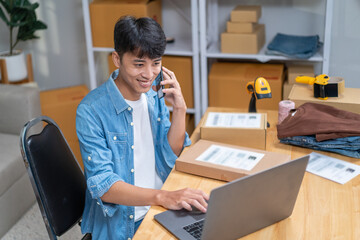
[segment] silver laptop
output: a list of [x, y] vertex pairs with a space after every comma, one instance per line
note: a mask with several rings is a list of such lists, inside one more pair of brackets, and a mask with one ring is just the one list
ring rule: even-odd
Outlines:
[[196, 239], [211, 240], [218, 240], [237, 239], [251, 233], [289, 217], [292, 213], [307, 165], [309, 158], [308, 155], [255, 174], [235, 180], [212, 190], [208, 204], [207, 214], [196, 211], [178, 210], [180, 211], [169, 210], [154, 216], [155, 220], [157, 221], [179, 239], [184, 240], [192, 240]]

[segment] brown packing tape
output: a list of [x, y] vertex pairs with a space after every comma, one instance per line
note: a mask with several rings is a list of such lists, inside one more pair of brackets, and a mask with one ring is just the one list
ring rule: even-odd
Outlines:
[[328, 84], [337, 84], [338, 86], [338, 91], [339, 95], [344, 93], [345, 89], [345, 82], [344, 78], [340, 77], [330, 77], [329, 82], [328, 80]]

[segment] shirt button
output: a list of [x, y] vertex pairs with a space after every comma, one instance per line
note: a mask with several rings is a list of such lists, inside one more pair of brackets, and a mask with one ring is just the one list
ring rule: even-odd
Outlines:
[[88, 160], [90, 161], [91, 160], [91, 156], [88, 156]]
[[135, 123], [131, 122], [131, 126], [135, 125], [133, 124]]
[[132, 219], [133, 219], [133, 215], [130, 215], [129, 218]]
[[160, 116], [158, 119], [157, 117], [157, 121], [160, 122], [161, 120]]
[[128, 238], [128, 240], [131, 240], [131, 238]]
[[99, 204], [101, 203], [97, 202], [98, 205], [101, 205]]
[[132, 145], [131, 148], [134, 149], [134, 145]]
[[128, 107], [128, 110], [131, 111], [131, 107]]
[[132, 174], [134, 171], [134, 169], [131, 169]]
[[115, 136], [114, 135], [113, 140], [116, 140], [118, 138]]

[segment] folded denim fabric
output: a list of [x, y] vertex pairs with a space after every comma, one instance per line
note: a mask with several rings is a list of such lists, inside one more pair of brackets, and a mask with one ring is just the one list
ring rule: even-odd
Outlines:
[[360, 136], [340, 138], [318, 142], [315, 137], [315, 135], [310, 135], [308, 136], [300, 136], [288, 137], [280, 139], [281, 143], [294, 145], [313, 149], [318, 150], [338, 153], [347, 156], [355, 158], [360, 158]]
[[283, 56], [298, 58], [303, 59], [307, 59], [311, 57], [316, 54], [316, 53], [323, 44], [319, 41], [319, 35], [308, 36], [304, 36], [290, 35], [285, 34], [277, 33], [273, 40], [268, 44], [266, 54], [271, 55], [285, 55]]

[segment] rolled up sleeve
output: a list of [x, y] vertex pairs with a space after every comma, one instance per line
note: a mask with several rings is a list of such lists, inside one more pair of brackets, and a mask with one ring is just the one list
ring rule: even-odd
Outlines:
[[84, 170], [88, 189], [92, 198], [95, 199], [102, 208], [104, 215], [112, 216], [116, 212], [117, 206], [116, 204], [102, 202], [101, 198], [110, 188], [116, 181], [123, 181], [120, 176], [113, 171], [114, 167], [112, 160], [112, 151], [107, 146], [106, 140], [102, 126], [101, 121], [97, 115], [95, 110], [86, 104], [80, 104], [77, 110], [76, 123], [76, 128], [79, 141], [82, 158], [84, 166]]

